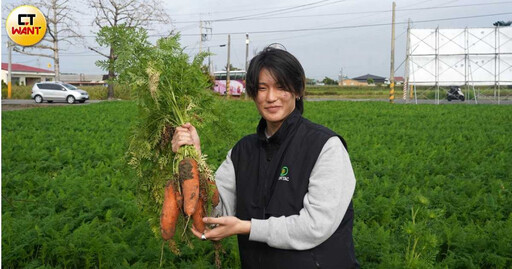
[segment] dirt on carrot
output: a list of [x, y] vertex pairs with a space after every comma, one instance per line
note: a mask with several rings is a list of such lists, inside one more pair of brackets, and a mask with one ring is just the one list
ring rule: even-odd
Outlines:
[[199, 197], [199, 172], [197, 163], [194, 159], [190, 158], [186, 158], [179, 163], [179, 178], [182, 190], [183, 200], [183, 205], [184, 211], [187, 216], [192, 216], [196, 208]]

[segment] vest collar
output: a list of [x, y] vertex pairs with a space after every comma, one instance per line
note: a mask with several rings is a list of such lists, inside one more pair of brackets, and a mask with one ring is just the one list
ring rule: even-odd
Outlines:
[[280, 127], [271, 137], [267, 138], [265, 134], [266, 125], [266, 120], [262, 117], [257, 127], [257, 134], [260, 141], [267, 141], [270, 143], [275, 143], [280, 144], [285, 141], [285, 140], [293, 126], [294, 126], [298, 123], [302, 116], [299, 110], [295, 109], [284, 121]]

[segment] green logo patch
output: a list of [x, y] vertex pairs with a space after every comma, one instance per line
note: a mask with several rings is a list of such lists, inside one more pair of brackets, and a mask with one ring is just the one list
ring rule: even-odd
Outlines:
[[288, 173], [288, 168], [287, 166], [283, 166], [281, 170], [281, 172], [280, 176], [286, 176]]

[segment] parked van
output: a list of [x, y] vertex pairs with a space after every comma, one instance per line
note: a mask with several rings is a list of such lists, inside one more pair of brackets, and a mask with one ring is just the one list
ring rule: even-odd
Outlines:
[[39, 83], [35, 83], [32, 89], [31, 98], [35, 100], [36, 103], [41, 103], [44, 101], [51, 103], [54, 101], [64, 101], [70, 104], [77, 102], [83, 103], [90, 98], [87, 92], [76, 87], [70, 84], [59, 82], [41, 82]]

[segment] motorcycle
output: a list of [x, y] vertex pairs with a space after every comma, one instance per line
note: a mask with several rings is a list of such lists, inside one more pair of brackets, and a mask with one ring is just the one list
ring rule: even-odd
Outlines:
[[447, 94], [447, 100], [449, 101], [456, 100], [465, 101], [465, 97], [460, 87], [456, 86], [451, 86], [450, 89]]

